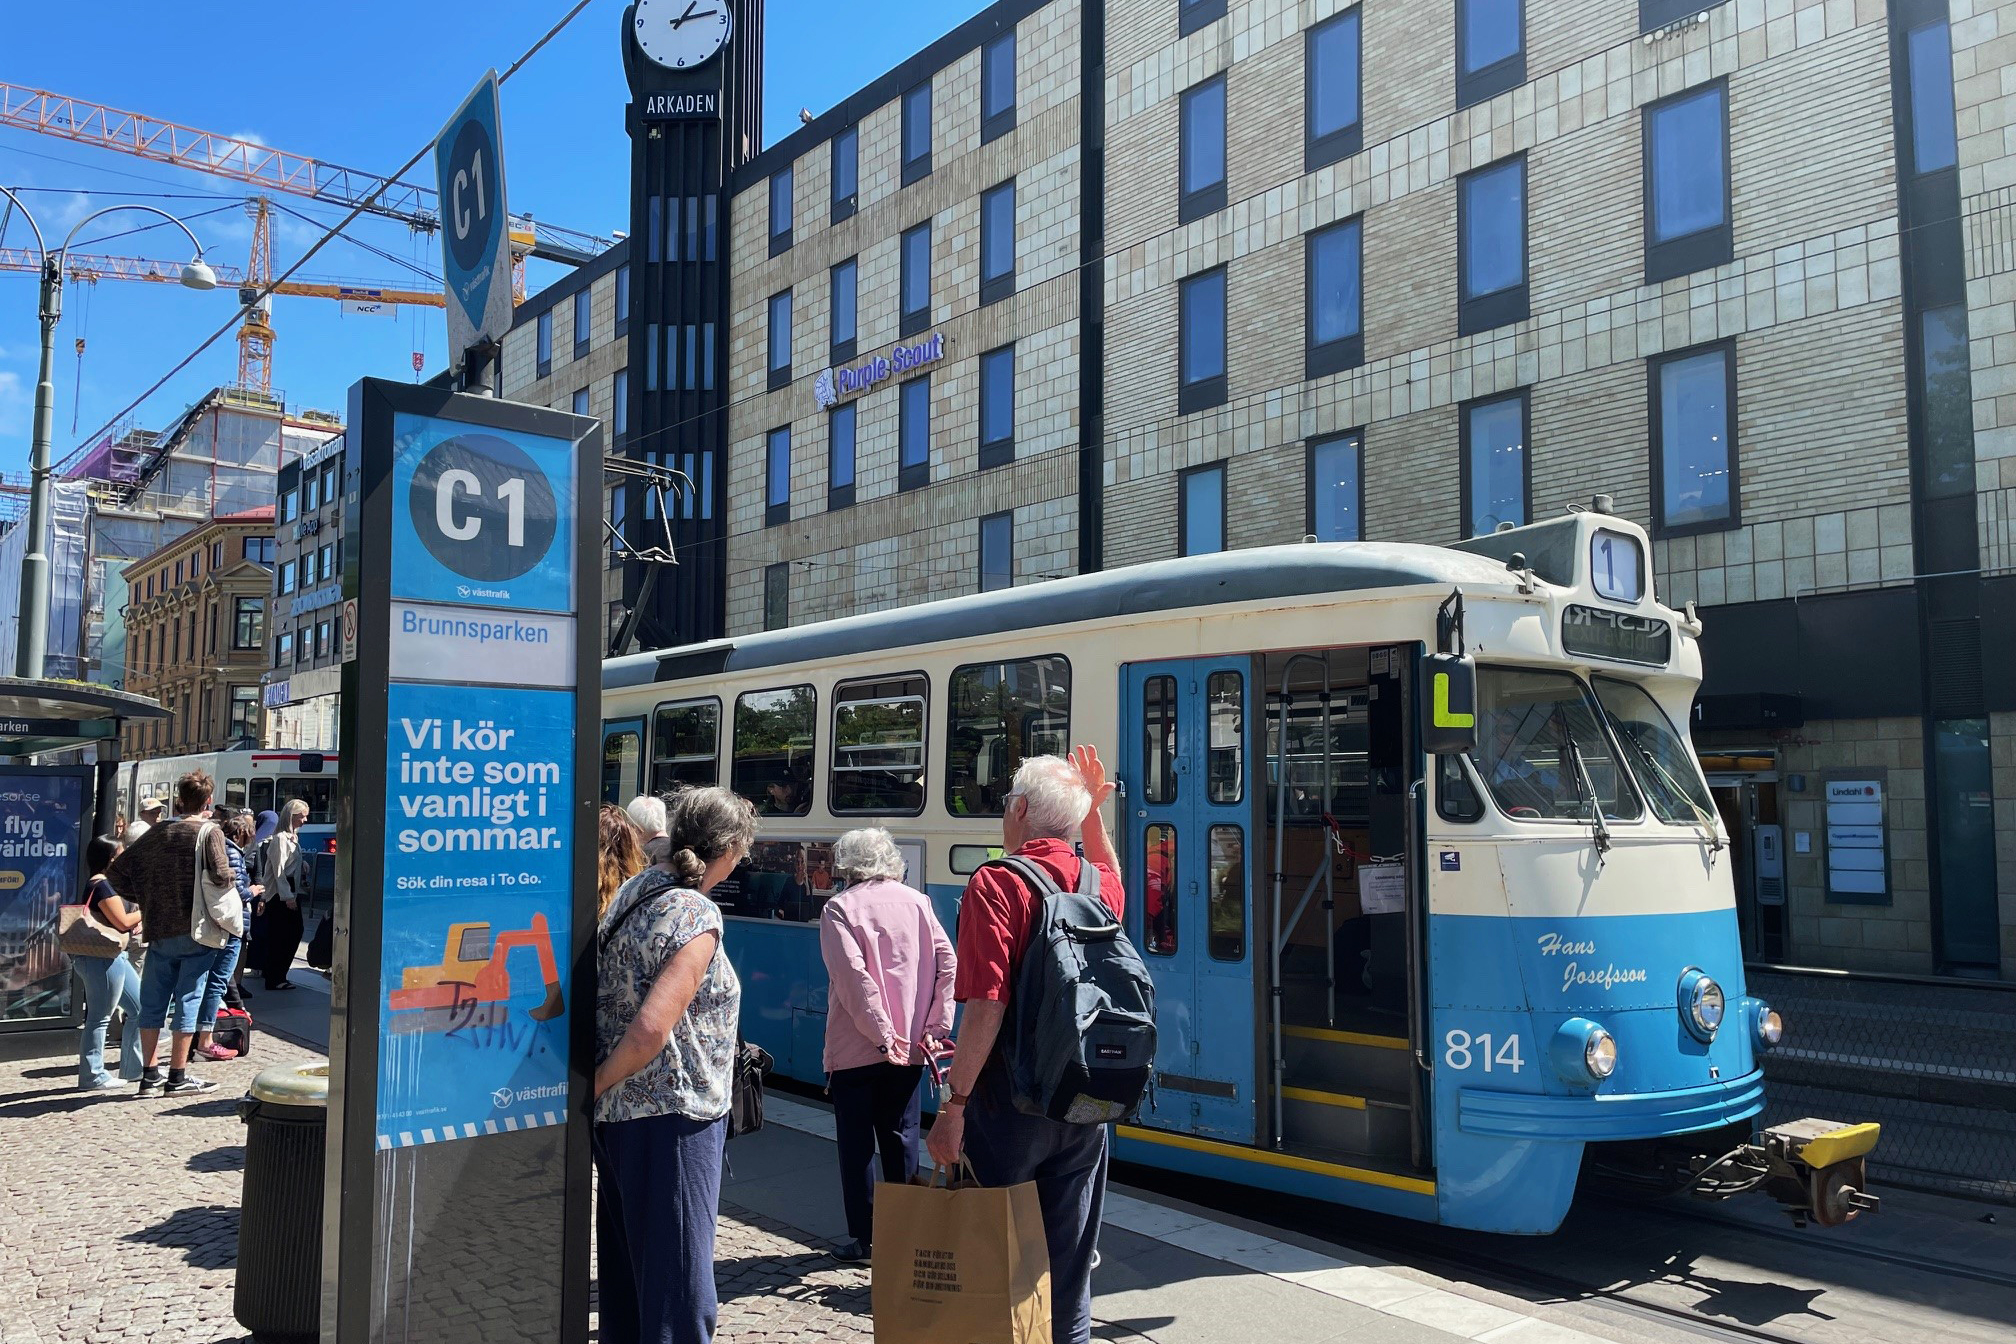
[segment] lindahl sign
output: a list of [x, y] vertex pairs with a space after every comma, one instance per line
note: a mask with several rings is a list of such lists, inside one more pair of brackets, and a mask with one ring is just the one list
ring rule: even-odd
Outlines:
[[664, 120], [719, 118], [721, 93], [718, 89], [689, 92], [659, 92], [646, 95], [643, 103], [642, 118], [647, 121]]

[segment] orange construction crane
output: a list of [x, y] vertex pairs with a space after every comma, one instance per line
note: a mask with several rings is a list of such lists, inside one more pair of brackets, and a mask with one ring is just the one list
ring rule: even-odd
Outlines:
[[[282, 295], [440, 308], [445, 306], [444, 294], [438, 290], [410, 290], [386, 286], [370, 279], [298, 278], [275, 285], [274, 293]], [[111, 279], [180, 285], [183, 263], [71, 252], [65, 272], [66, 278], [87, 284]], [[39, 257], [28, 249], [0, 248], [0, 272], [40, 273]], [[249, 278], [247, 271], [224, 264], [212, 264], [219, 287], [247, 289]]]

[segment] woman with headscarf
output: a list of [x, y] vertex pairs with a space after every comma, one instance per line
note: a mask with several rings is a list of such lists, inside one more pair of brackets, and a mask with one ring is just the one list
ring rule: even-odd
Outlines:
[[[253, 966], [263, 964], [263, 938], [266, 932], [265, 901], [263, 897], [249, 903], [252, 916], [245, 946], [241, 951], [236, 971], [240, 996], [249, 997], [250, 991], [245, 987], [244, 977]], [[252, 845], [246, 850], [252, 881], [263, 888], [266, 880], [263, 871], [266, 843], [279, 828], [279, 815], [271, 809], [258, 812]]]

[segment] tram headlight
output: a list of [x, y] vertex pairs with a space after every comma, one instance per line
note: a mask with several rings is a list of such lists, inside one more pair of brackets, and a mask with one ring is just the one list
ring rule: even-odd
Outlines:
[[1766, 1049], [1774, 1048], [1782, 1042], [1784, 1034], [1784, 1023], [1780, 1014], [1766, 1003], [1759, 1001], [1756, 1006], [1756, 1034], [1759, 1045]]
[[1609, 1078], [1615, 1071], [1617, 1060], [1617, 1048], [1615, 1038], [1606, 1030], [1598, 1026], [1588, 1035], [1583, 1052], [1584, 1065], [1590, 1075], [1599, 1081]]
[[1690, 1032], [1705, 1043], [1713, 1040], [1722, 1024], [1726, 1011], [1726, 996], [1717, 982], [1698, 968], [1689, 968], [1681, 977], [1679, 991], [1683, 1017]]
[[1549, 1053], [1557, 1073], [1567, 1082], [1585, 1087], [1606, 1080], [1615, 1072], [1617, 1061], [1617, 1044], [1611, 1033], [1597, 1023], [1585, 1018], [1575, 1017], [1567, 1020], [1558, 1027], [1551, 1039]]

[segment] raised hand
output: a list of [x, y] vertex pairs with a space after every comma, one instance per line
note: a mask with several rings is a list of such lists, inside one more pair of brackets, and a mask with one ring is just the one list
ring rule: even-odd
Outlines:
[[1098, 755], [1096, 747], [1088, 744], [1072, 748], [1071, 761], [1078, 770], [1091, 797], [1091, 805], [1088, 814], [1096, 814], [1117, 789], [1117, 785], [1108, 781], [1105, 768]]

